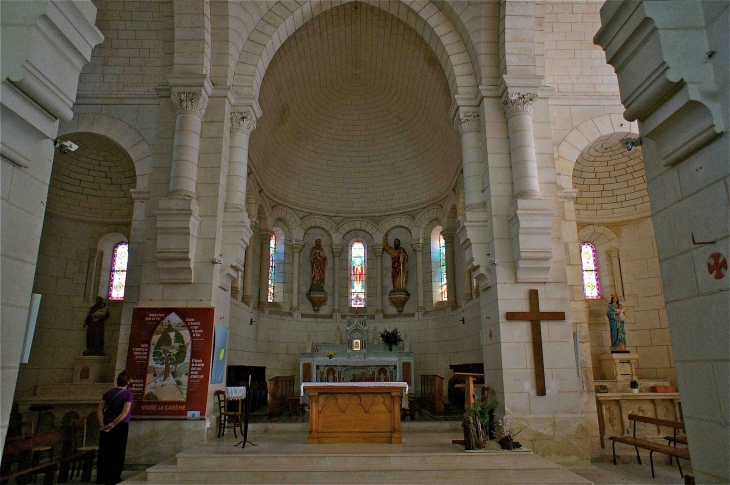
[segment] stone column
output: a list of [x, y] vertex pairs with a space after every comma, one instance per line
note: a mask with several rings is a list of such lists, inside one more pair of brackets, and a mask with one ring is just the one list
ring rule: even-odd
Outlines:
[[537, 199], [542, 198], [540, 194], [532, 116], [534, 100], [538, 98], [536, 94], [507, 93], [503, 99], [503, 107], [507, 118], [510, 143], [513, 186], [514, 199]]
[[252, 306], [253, 298], [252, 290], [253, 282], [253, 272], [252, 268], [253, 264], [253, 246], [247, 246], [245, 253], [245, 262], [244, 267], [242, 301], [249, 306]]
[[473, 297], [472, 292], [473, 282], [470, 269], [465, 264], [464, 271], [464, 283], [465, 287], [464, 296], [464, 303], [471, 301]]
[[383, 312], [383, 298], [382, 283], [383, 279], [382, 272], [382, 257], [384, 249], [382, 245], [376, 245], [372, 247], [376, 258], [375, 257], [376, 275], [376, 315], [380, 315], [382, 318]]
[[237, 112], [232, 112], [230, 117], [231, 123], [229, 145], [228, 168], [226, 182], [226, 195], [222, 227], [222, 247], [223, 261], [219, 283], [222, 288], [227, 289], [229, 284], [243, 268], [246, 247], [248, 246], [252, 232], [250, 226], [250, 222], [246, 209], [246, 197], [248, 146], [250, 134], [256, 126], [256, 118], [251, 110]]
[[461, 136], [462, 162], [464, 178], [464, 189], [466, 209], [485, 210], [482, 193], [482, 172], [480, 138], [479, 134], [481, 126], [480, 114], [476, 111], [470, 111], [460, 110], [454, 121], [454, 126]]
[[455, 266], [454, 245], [454, 233], [442, 233], [445, 241], [446, 256], [447, 298], [449, 306], [454, 307], [457, 305], [456, 292]]
[[608, 249], [607, 254], [610, 256], [611, 260], [614, 278], [615, 290], [618, 296], [623, 298], [624, 295], [623, 290], [623, 286], [621, 270], [619, 256], [619, 252], [618, 248]]
[[425, 311], [424, 302], [424, 286], [423, 263], [423, 255], [424, 243], [419, 240], [411, 244], [416, 253], [417, 275], [417, 311], [421, 313]]
[[343, 247], [332, 245], [333, 263], [333, 282], [334, 290], [333, 311], [338, 317], [340, 314], [340, 276], [341, 271], [340, 262], [340, 257], [343, 251]]
[[202, 121], [208, 102], [208, 96], [204, 89], [202, 92], [173, 92], [171, 97], [175, 105], [176, 112], [174, 144], [172, 157], [173, 157], [169, 187], [168, 198], [196, 198], [196, 184]]
[[299, 303], [299, 278], [300, 254], [304, 246], [303, 242], [297, 242], [293, 241], [290, 246], [291, 246], [293, 257], [292, 278], [291, 313], [300, 312]]
[[[270, 243], [270, 239], [273, 233], [269, 231], [261, 231], [260, 234], [261, 242], [260, 260], [259, 291], [259, 301], [258, 305], [259, 309], [263, 311], [268, 304], [268, 279], [269, 271]], [[275, 287], [275, 293], [277, 290]]]

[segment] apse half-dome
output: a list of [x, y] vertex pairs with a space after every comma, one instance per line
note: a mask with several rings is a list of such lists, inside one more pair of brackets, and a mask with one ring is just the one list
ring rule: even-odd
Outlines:
[[288, 38], [274, 56], [263, 79], [259, 100], [264, 114], [251, 137], [250, 162], [265, 193], [276, 202], [309, 212], [337, 215], [381, 215], [421, 208], [447, 195], [461, 166], [460, 140], [448, 115], [451, 99], [448, 83], [440, 63], [429, 46], [415, 30], [394, 16], [375, 7], [356, 1], [329, 10], [309, 21]]

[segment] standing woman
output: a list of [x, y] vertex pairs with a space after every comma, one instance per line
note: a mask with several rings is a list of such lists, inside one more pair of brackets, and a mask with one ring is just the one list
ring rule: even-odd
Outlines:
[[99, 446], [97, 466], [97, 483], [108, 485], [114, 485], [121, 482], [121, 476], [125, 459], [129, 422], [131, 418], [131, 411], [133, 404], [133, 394], [128, 388], [131, 381], [131, 374], [124, 369], [117, 377], [117, 385], [105, 393], [97, 408], [97, 418], [100, 429]]

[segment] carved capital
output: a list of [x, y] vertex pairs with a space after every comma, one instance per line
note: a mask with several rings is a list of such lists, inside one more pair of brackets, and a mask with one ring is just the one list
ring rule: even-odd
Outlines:
[[301, 252], [304, 246], [304, 243], [298, 242], [292, 242], [290, 245], [291, 248], [293, 252], [297, 253]]
[[606, 251], [607, 253], [612, 259], [617, 258], [618, 258], [619, 254], [619, 250], [616, 248], [612, 248]]
[[253, 113], [246, 111], [242, 112], [233, 112], [230, 114], [231, 126], [231, 130], [241, 132], [250, 135], [252, 131], [256, 128], [256, 118]]
[[469, 112], [460, 112], [456, 117], [454, 121], [454, 127], [462, 136], [467, 133], [479, 132], [481, 125], [481, 119], [478, 112], [471, 111]]
[[208, 104], [208, 97], [205, 93], [193, 92], [172, 92], [171, 98], [175, 105], [177, 115], [187, 113], [194, 114], [202, 119]]
[[424, 247], [424, 243], [420, 242], [415, 242], [417, 243], [412, 243], [412, 245], [413, 249], [417, 252], [419, 252], [423, 251]]
[[520, 93], [507, 93], [504, 97], [502, 102], [505, 113], [508, 119], [514, 115], [519, 114], [526, 114], [531, 116], [534, 108], [534, 101], [538, 98], [537, 94], [531, 93], [522, 94]]
[[342, 246], [332, 246], [332, 253], [335, 258], [340, 257], [343, 251], [343, 250]]
[[373, 246], [373, 250], [376, 256], [379, 257], [383, 255], [384, 250], [383, 246], [379, 245], [375, 245], [377, 246]]

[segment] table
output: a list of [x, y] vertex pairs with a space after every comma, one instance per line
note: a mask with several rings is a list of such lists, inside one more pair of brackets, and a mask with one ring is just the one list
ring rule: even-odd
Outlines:
[[407, 407], [408, 397], [408, 385], [404, 382], [363, 382], [353, 383], [335, 382], [333, 383], [305, 383], [301, 384], [302, 396], [305, 392], [309, 395], [310, 407], [310, 426], [308, 443], [355, 443], [368, 442], [401, 444], [402, 440], [400, 428], [401, 406]]

